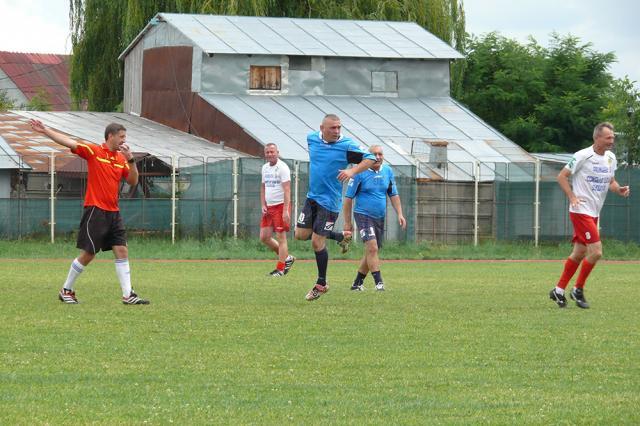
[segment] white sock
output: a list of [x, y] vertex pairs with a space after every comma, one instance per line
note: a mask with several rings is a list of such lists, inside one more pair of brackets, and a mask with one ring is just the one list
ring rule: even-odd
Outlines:
[[128, 297], [132, 291], [131, 287], [130, 272], [130, 268], [128, 259], [115, 259], [115, 267], [118, 278], [121, 286], [123, 297]]
[[560, 295], [564, 295], [565, 291], [565, 289], [559, 287], [555, 287], [555, 292]]
[[74, 286], [75, 282], [79, 276], [83, 271], [84, 267], [77, 258], [72, 261], [67, 278], [63, 286], [67, 290], [73, 291]]

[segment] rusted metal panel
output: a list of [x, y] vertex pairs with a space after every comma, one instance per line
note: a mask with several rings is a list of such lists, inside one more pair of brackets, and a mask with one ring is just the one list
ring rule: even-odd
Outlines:
[[69, 84], [69, 65], [71, 57], [67, 55], [8, 52], [0, 52], [0, 68], [14, 83], [29, 101], [40, 92], [44, 91], [53, 111], [63, 111], [71, 109], [71, 104]]
[[216, 143], [224, 142], [226, 147], [232, 148], [250, 155], [259, 156], [263, 156], [263, 146], [250, 135], [240, 126], [224, 114], [218, 110], [199, 96], [195, 96], [194, 99], [191, 118], [191, 133]]
[[188, 46], [180, 47], [162, 47], [145, 50], [143, 54], [142, 89], [142, 101], [141, 116], [182, 131], [188, 132], [193, 94], [191, 90], [192, 64], [192, 47]]

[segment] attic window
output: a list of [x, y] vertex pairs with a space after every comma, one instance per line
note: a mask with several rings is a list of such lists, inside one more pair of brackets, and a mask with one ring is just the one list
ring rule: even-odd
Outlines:
[[312, 70], [312, 64], [311, 57], [307, 56], [289, 56], [289, 70], [308, 71]]
[[250, 68], [250, 90], [281, 90], [281, 66], [252, 66]]
[[370, 91], [375, 92], [397, 92], [398, 88], [398, 83], [397, 72], [393, 71], [387, 72], [377, 72], [375, 71], [371, 73], [372, 90]]

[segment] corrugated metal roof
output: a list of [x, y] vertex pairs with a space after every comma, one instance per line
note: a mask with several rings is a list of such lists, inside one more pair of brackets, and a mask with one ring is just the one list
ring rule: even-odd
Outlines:
[[559, 163], [567, 164], [572, 158], [573, 154], [569, 153], [532, 153], [532, 155], [542, 161], [552, 162]]
[[71, 110], [69, 82], [69, 69], [70, 55], [10, 52], [0, 51], [0, 68], [24, 95], [30, 101], [40, 90], [44, 90], [48, 97], [52, 110], [57, 111]]
[[[48, 167], [48, 155], [51, 151], [67, 154], [68, 150], [52, 141], [47, 137], [31, 130], [28, 120], [34, 118], [41, 120], [44, 124], [77, 140], [101, 144], [104, 140], [104, 128], [112, 122], [122, 123], [127, 129], [127, 143], [135, 153], [148, 153], [170, 164], [172, 155], [178, 158], [180, 167], [188, 167], [202, 164], [206, 158], [210, 162], [220, 159], [248, 156], [235, 150], [227, 148], [223, 149], [218, 145], [201, 138], [176, 130], [141, 117], [123, 113], [63, 112], [12, 111], [0, 114], [0, 134], [23, 159], [28, 164], [38, 171], [46, 171]], [[75, 156], [61, 157], [55, 161], [57, 168], [66, 166]]]
[[[486, 163], [501, 162], [530, 162], [534, 160], [524, 150], [485, 123], [451, 98], [399, 98], [332, 96], [268, 96], [200, 94], [202, 98], [235, 122], [260, 143], [276, 142], [283, 158], [308, 161], [306, 135], [311, 131], [317, 130], [324, 114], [335, 113], [341, 118], [344, 133], [366, 146], [380, 143], [385, 149], [385, 158], [391, 165], [405, 165], [428, 159], [430, 150], [429, 141], [450, 141], [447, 151], [449, 161], [470, 165], [471, 169], [476, 160]], [[459, 179], [469, 174], [465, 171], [461, 171]]]
[[206, 53], [216, 53], [270, 55], [289, 55], [343, 57], [436, 59], [451, 59], [464, 58], [459, 52], [414, 22], [311, 19], [230, 16], [158, 13], [121, 55], [120, 60], [124, 57], [152, 26], [159, 21], [167, 22], [190, 39]]
[[25, 168], [24, 166], [28, 167], [21, 162], [20, 157], [12, 148], [8, 142], [0, 135], [0, 169], [18, 169]]

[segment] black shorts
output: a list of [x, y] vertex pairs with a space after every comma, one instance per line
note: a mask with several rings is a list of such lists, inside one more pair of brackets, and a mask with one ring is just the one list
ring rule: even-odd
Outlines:
[[361, 238], [363, 242], [376, 239], [378, 248], [382, 247], [384, 232], [384, 219], [378, 219], [362, 214], [354, 212], [354, 218]]
[[94, 206], [89, 206], [84, 208], [84, 212], [81, 220], [79, 232], [77, 240], [77, 248], [81, 249], [89, 253], [94, 254], [101, 250], [106, 251], [111, 250], [114, 245], [125, 246], [127, 245], [125, 228], [119, 211], [106, 211]]
[[307, 198], [303, 208], [298, 218], [297, 227], [305, 229], [311, 229], [316, 234], [327, 237], [333, 229], [339, 213], [330, 211], [321, 206], [314, 200]]

